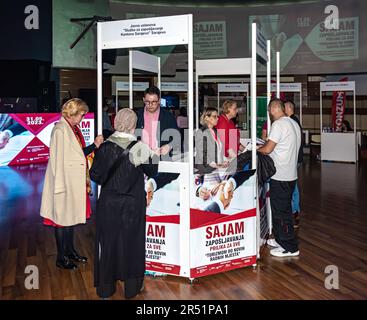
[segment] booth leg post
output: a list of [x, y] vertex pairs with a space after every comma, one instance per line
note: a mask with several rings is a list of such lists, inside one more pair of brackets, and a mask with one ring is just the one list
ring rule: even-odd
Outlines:
[[257, 263], [256, 263], [252, 265], [253, 269], [256, 269], [257, 267]]
[[189, 278], [189, 282], [191, 286], [192, 284], [193, 286], [195, 278]]

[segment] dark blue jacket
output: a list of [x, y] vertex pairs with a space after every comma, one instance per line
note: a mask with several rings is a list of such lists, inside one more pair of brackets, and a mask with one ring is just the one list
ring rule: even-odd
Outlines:
[[[180, 134], [175, 117], [169, 112], [161, 108], [160, 107], [159, 115], [160, 131], [157, 130], [157, 135], [158, 147], [162, 146], [166, 144], [170, 144], [173, 149], [180, 151], [180, 142], [181, 144]], [[141, 109], [136, 110], [137, 118], [138, 116], [136, 129], [144, 129], [144, 108], [139, 108]], [[177, 135], [177, 139], [173, 139], [173, 137], [169, 135], [168, 139], [161, 139], [163, 132], [167, 129], [176, 129]], [[140, 133], [138, 131], [136, 136], [141, 137]]]

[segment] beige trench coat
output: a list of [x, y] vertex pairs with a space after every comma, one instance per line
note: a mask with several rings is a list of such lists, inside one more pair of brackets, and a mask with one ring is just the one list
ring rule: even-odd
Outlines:
[[62, 117], [52, 130], [50, 146], [50, 156], [46, 171], [43, 189], [40, 213], [42, 217], [50, 219], [55, 223], [62, 226], [71, 226], [86, 222], [86, 160], [82, 149], [72, 129], [65, 119]]

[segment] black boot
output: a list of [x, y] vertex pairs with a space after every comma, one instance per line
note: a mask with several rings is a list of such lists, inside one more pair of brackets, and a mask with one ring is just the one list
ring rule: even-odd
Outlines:
[[63, 269], [77, 269], [77, 266], [65, 256], [64, 245], [65, 241], [65, 237], [64, 228], [61, 228], [55, 227], [55, 235], [57, 250], [57, 255], [56, 266]]
[[130, 299], [134, 297], [144, 290], [144, 277], [140, 277], [142, 278], [127, 279], [124, 281], [125, 297], [126, 299]]
[[65, 246], [66, 257], [76, 262], [86, 263], [88, 259], [85, 257], [78, 254], [74, 247], [74, 227], [68, 227], [66, 228], [65, 229], [65, 235], [66, 239]]

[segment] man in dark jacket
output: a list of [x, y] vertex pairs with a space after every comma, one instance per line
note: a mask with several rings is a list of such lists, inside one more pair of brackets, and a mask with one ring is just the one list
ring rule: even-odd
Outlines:
[[166, 155], [172, 150], [180, 153], [180, 149], [181, 138], [177, 123], [173, 115], [160, 107], [160, 91], [156, 86], [151, 86], [145, 90], [143, 99], [144, 103], [144, 108], [137, 110], [138, 121], [137, 122], [137, 129], [141, 129], [142, 131], [138, 133], [144, 143], [146, 143], [153, 151], [160, 147], [161, 154]]
[[[297, 163], [298, 167], [300, 167], [303, 161], [303, 151], [304, 141], [302, 131], [303, 133], [302, 127], [300, 121], [296, 115], [295, 114], [295, 105], [293, 101], [289, 100], [287, 100], [284, 105], [285, 105], [285, 111], [286, 115], [295, 121], [298, 125], [301, 131], [301, 144], [298, 155], [298, 159]], [[292, 197], [292, 211], [294, 218], [294, 226], [295, 228], [299, 228], [300, 216], [299, 218], [300, 208], [300, 202], [299, 189], [298, 182], [296, 182], [295, 188]]]

